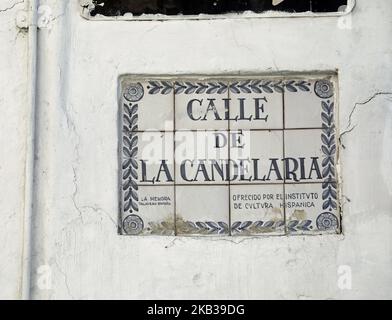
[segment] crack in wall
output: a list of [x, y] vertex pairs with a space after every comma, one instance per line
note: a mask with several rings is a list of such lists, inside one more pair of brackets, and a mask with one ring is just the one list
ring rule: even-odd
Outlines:
[[73, 174], [72, 182], [74, 186], [74, 190], [71, 196], [72, 201], [74, 207], [78, 213], [80, 220], [84, 223], [83, 217], [83, 213], [81, 208], [77, 202], [77, 198], [79, 191], [78, 181], [77, 166], [80, 161], [79, 146], [80, 148], [80, 137], [77, 132], [75, 124], [67, 109], [62, 107], [63, 112], [65, 116], [68, 130], [70, 131], [73, 136], [75, 141], [74, 146], [74, 158], [71, 165]]
[[[64, 105], [62, 103], [60, 107], [65, 117], [66, 124], [71, 136], [72, 136], [71, 142], [73, 142], [74, 148], [74, 156], [72, 160], [71, 166], [73, 174], [72, 182], [74, 187], [74, 190], [71, 195], [71, 199], [74, 207], [78, 214], [80, 220], [84, 225], [83, 213], [82, 209], [79, 205], [77, 201], [77, 197], [79, 192], [77, 167], [80, 162], [80, 155], [79, 151], [80, 145], [80, 136], [77, 131], [75, 123], [73, 117], [71, 116], [71, 112], [73, 109], [71, 104], [70, 109], [72, 110], [66, 109], [68, 108]], [[60, 69], [60, 76], [61, 74], [61, 67]]]
[[24, 0], [16, 2], [9, 7], [8, 7], [1, 9], [0, 8], [0, 13], [2, 13], [13, 9], [14, 8], [19, 4], [20, 4], [24, 3]]
[[342, 142], [342, 137], [350, 133], [356, 128], [358, 124], [352, 124], [352, 119], [354, 114], [357, 109], [358, 106], [362, 106], [368, 104], [378, 96], [383, 95], [392, 95], [392, 92], [384, 91], [379, 91], [375, 93], [370, 97], [364, 101], [355, 103], [349, 115], [348, 123], [345, 130], [339, 135], [339, 143], [342, 147], [344, 149], [346, 148]]
[[340, 204], [341, 212], [344, 212], [345, 209], [344, 208], [347, 204], [351, 203], [352, 200], [348, 197], [346, 195], [342, 194], [341, 197], [341, 202]]
[[59, 271], [62, 275], [64, 278], [64, 282], [69, 296], [74, 300], [75, 300], [75, 298], [73, 294], [71, 292], [68, 281], [68, 278], [66, 274], [60, 267], [57, 261], [55, 259], [54, 263]]
[[[185, 243], [185, 240], [207, 241], [216, 242], [228, 242], [237, 245], [241, 244], [244, 242], [246, 242], [254, 240], [260, 240], [260, 235], [255, 235], [257, 236], [237, 237], [239, 238], [233, 237], [210, 237], [190, 236], [180, 237], [176, 237], [170, 241], [166, 246], [165, 244], [165, 249], [168, 249], [176, 245], [177, 242]], [[264, 234], [263, 239], [274, 238], [278, 237], [276, 235], [265, 235]], [[282, 238], [282, 236], [278, 236], [281, 238]]]
[[96, 213], [102, 213], [107, 217], [108, 217], [113, 224], [118, 228], [120, 227], [120, 224], [115, 221], [110, 215], [108, 212], [101, 208], [97, 206], [85, 205], [86, 206], [78, 207], [82, 210], [91, 210], [95, 212]]
[[108, 212], [101, 208], [97, 206], [89, 205], [82, 205], [78, 204], [77, 197], [79, 193], [78, 171], [77, 168], [80, 162], [80, 156], [79, 152], [80, 144], [80, 137], [77, 132], [76, 127], [74, 121], [70, 115], [68, 109], [62, 108], [66, 119], [67, 127], [73, 134], [76, 141], [74, 150], [74, 158], [72, 162], [72, 167], [73, 177], [72, 182], [74, 186], [74, 190], [71, 197], [73, 205], [76, 210], [78, 214], [79, 218], [83, 225], [85, 222], [83, 216], [83, 211], [88, 210], [92, 210], [97, 213], [102, 213], [118, 228], [118, 223], [112, 218]]
[[76, 170], [75, 166], [72, 166], [73, 173], [73, 177], [74, 191], [71, 198], [75, 209], [76, 209], [79, 215], [80, 220], [81, 220], [83, 224], [84, 222], [81, 208], [78, 205], [76, 199], [78, 192], [79, 192], [78, 185]]

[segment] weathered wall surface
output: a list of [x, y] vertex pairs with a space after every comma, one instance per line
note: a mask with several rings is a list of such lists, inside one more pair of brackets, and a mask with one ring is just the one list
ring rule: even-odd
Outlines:
[[20, 281], [22, 273], [21, 266], [22, 241], [24, 202], [25, 166], [26, 123], [27, 61], [27, 35], [16, 28], [15, 21], [16, 12], [24, 8], [23, 1], [0, 0], [0, 108], [1, 112], [0, 119], [0, 214], [0, 299], [17, 299], [20, 295]]
[[[358, 0], [355, 10], [346, 17], [233, 19], [190, 21], [89, 21], [81, 17], [78, 1], [41, 0], [41, 4], [53, 10], [49, 24], [39, 31], [37, 142], [33, 266], [33, 297], [38, 299], [83, 298], [212, 298], [251, 299], [274, 298], [392, 298], [392, 183], [391, 174], [392, 114], [391, 31], [392, 4], [387, 0], [368, 1]], [[251, 238], [237, 239], [153, 237], [135, 238], [118, 236], [116, 230], [119, 206], [118, 181], [118, 109], [117, 102], [118, 76], [124, 74], [146, 74], [156, 75], [266, 73], [287, 71], [307, 72], [339, 70], [339, 119], [342, 145], [341, 156], [343, 191], [343, 235]], [[12, 178], [13, 189], [2, 185], [2, 206], [9, 209], [3, 216], [11, 216], [22, 204], [10, 201], [21, 193], [22, 175], [14, 159], [23, 158], [16, 145], [9, 146], [3, 132], [14, 139], [11, 119], [17, 124], [23, 117], [22, 104], [10, 108], [17, 90], [9, 90], [8, 81], [1, 77], [9, 102], [1, 102], [2, 109], [10, 118], [2, 117], [2, 145], [10, 149], [0, 159], [13, 167], [12, 171], [2, 165], [1, 172]], [[0, 266], [8, 271], [1, 294], [10, 297], [16, 294], [18, 250], [20, 215], [15, 215], [8, 226], [1, 225], [1, 237], [12, 243], [14, 249], [2, 247]], [[23, 71], [10, 49], [18, 47], [22, 53], [25, 45], [19, 37], [13, 45], [12, 14], [7, 12], [8, 26], [2, 16], [0, 35], [10, 47], [0, 49], [3, 55], [13, 56], [12, 64], [1, 61], [1, 69], [15, 75], [15, 70]], [[350, 266], [352, 274], [352, 290], [342, 290], [338, 285], [340, 266]], [[49, 281], [43, 284], [42, 275], [36, 272], [43, 269]], [[12, 88], [23, 81], [23, 77], [12, 82]], [[15, 264], [15, 268], [8, 266], [8, 261]]]

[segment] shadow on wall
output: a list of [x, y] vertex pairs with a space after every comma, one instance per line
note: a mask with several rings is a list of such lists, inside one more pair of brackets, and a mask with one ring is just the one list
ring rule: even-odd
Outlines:
[[298, 12], [304, 12], [308, 11], [319, 12], [337, 12], [339, 7], [347, 4], [347, 0], [93, 0], [95, 7], [91, 12], [92, 17], [98, 14], [109, 16], [120, 16], [126, 13], [131, 13], [136, 16], [144, 14], [157, 14], [174, 15], [181, 14], [188, 15], [209, 14], [221, 14], [233, 12], [253, 11], [258, 13], [271, 10], [275, 11]]

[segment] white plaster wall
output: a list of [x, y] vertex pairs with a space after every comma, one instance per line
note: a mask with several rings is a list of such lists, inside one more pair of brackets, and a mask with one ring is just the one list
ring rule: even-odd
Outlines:
[[16, 12], [24, 8], [23, 1], [0, 0], [0, 137], [0, 299], [15, 299], [20, 297], [22, 268], [22, 241], [24, 205], [25, 159], [27, 100], [26, 96], [27, 88], [27, 35], [16, 28], [15, 21]]
[[[42, 0], [40, 4], [49, 6], [53, 12], [49, 26], [39, 31], [37, 149], [36, 160], [33, 280], [33, 299], [85, 298], [227, 299], [300, 298], [340, 299], [345, 298], [392, 298], [392, 150], [392, 63], [391, 59], [392, 3], [387, 0], [358, 0], [354, 12], [344, 18], [326, 17], [235, 19], [192, 21], [88, 21], [81, 17], [78, 1]], [[244, 239], [223, 238], [125, 237], [117, 235], [116, 226], [119, 207], [118, 182], [117, 79], [121, 74], [149, 74], [153, 75], [266, 73], [288, 71], [335, 70], [339, 72], [340, 132], [351, 131], [342, 135], [343, 225], [345, 235], [250, 238]], [[338, 267], [346, 264], [352, 268], [352, 290], [342, 290], [337, 285]], [[50, 284], [47, 288], [37, 285], [42, 279], [35, 273], [42, 264], [50, 267]], [[16, 227], [6, 227], [7, 237], [18, 239], [19, 234]], [[18, 207], [16, 203], [7, 203], [11, 210]], [[14, 280], [7, 280], [11, 293]]]

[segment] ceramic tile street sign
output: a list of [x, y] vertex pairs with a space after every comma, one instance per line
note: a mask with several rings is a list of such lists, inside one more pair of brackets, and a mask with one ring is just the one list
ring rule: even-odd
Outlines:
[[121, 233], [125, 235], [195, 235], [230, 236], [339, 233], [341, 229], [338, 185], [336, 167], [338, 151], [336, 137], [336, 78], [332, 76], [281, 78], [274, 77], [185, 79], [140, 79], [129, 76], [121, 78], [119, 103], [121, 119], [120, 134]]

